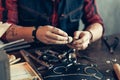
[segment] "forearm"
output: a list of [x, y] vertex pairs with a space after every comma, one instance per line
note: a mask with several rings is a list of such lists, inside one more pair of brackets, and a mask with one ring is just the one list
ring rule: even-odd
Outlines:
[[24, 39], [24, 40], [29, 42], [33, 42], [33, 38], [34, 38], [32, 35], [32, 33], [35, 28], [33, 27], [26, 27], [18, 26], [14, 24], [6, 31], [5, 36], [5, 37], [8, 42], [13, 41], [20, 39]]
[[93, 42], [101, 38], [103, 34], [103, 26], [99, 23], [93, 23], [95, 24], [91, 24], [88, 28], [87, 26], [86, 30], [91, 32], [92, 35], [91, 42]]
[[96, 0], [85, 0], [84, 13], [83, 18], [82, 16], [83, 23], [84, 23], [86, 27], [85, 26], [85, 30], [88, 30], [92, 35], [91, 43], [92, 42], [93, 42], [97, 40], [102, 37], [103, 33], [103, 24], [104, 26], [103, 21], [97, 11], [96, 2]]

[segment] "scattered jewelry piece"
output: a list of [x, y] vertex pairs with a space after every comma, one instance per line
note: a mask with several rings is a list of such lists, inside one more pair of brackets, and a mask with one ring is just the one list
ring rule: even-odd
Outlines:
[[80, 79], [83, 80], [88, 80], [86, 79]]
[[106, 73], [109, 73], [110, 72], [109, 68], [107, 71], [106, 69]]
[[106, 80], [110, 80], [108, 77]]
[[117, 59], [116, 58], [111, 60], [114, 62], [117, 62]]
[[108, 60], [107, 59], [106, 63], [109, 64], [112, 62]]
[[80, 71], [82, 69], [78, 68], [77, 71]]

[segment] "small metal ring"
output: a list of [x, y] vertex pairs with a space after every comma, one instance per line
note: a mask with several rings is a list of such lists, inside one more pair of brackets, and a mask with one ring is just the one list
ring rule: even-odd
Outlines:
[[[102, 75], [96, 68], [92, 66], [87, 66], [89, 67], [85, 67], [84, 70], [85, 73], [94, 77], [98, 79], [99, 80], [101, 80], [103, 76]], [[87, 69], [92, 69], [96, 71], [95, 73], [91, 73], [87, 72]], [[100, 76], [96, 76], [97, 73], [100, 73]]]
[[55, 67], [53, 70], [54, 73], [58, 74], [62, 74], [63, 72], [58, 70], [60, 70], [60, 69], [64, 71], [67, 71], [67, 68], [64, 66], [58, 66], [60, 67]]
[[84, 72], [87, 74], [91, 75], [95, 75], [96, 73], [90, 73], [86, 71], [89, 69], [91, 69], [96, 71], [97, 72], [98, 72], [98, 70], [92, 66], [88, 66], [84, 68]]

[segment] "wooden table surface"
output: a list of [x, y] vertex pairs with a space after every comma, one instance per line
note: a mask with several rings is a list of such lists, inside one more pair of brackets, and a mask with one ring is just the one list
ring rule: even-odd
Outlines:
[[[92, 59], [92, 61], [87, 60], [83, 59], [80, 59], [79, 62], [85, 64], [92, 64], [90, 63], [95, 64], [97, 64], [97, 68], [103, 73], [106, 78], [106, 80], [118, 80], [113, 70], [113, 64], [115, 63], [119, 63], [120, 65], [120, 40], [119, 42], [119, 43], [114, 52], [115, 53], [110, 53], [110, 52], [105, 44], [102, 39], [101, 39], [97, 41], [89, 45], [89, 46], [86, 50], [80, 51], [79, 52], [80, 56], [86, 56]], [[119, 38], [120, 39], [120, 34], [113, 34], [115, 35], [106, 36], [108, 39], [108, 41], [111, 45], [112, 43], [113, 42], [115, 37]]]
[[[114, 53], [110, 53], [109, 49], [107, 47], [103, 41], [102, 39], [100, 40], [99, 40], [90, 45], [86, 50], [82, 51], [79, 52], [81, 56], [85, 55], [91, 58], [92, 60], [93, 58], [93, 62], [91, 61], [80, 60], [81, 63], [89, 63], [87, 64], [91, 63], [96, 64], [98, 65], [98, 69], [106, 76], [106, 80], [108, 79], [109, 80], [118, 80], [116, 77], [116, 76], [113, 70], [113, 64], [115, 63], [119, 63], [120, 65], [120, 41], [119, 41], [118, 45], [115, 50]], [[120, 39], [120, 34], [113, 34], [115, 35], [106, 36], [108, 39], [108, 43], [111, 44], [112, 44], [112, 41], [113, 43], [115, 37], [119, 38]]]

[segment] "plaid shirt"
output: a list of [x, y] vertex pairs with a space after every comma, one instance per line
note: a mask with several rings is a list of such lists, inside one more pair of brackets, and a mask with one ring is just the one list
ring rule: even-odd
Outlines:
[[59, 3], [60, 0], [54, 0], [53, 3], [53, 13], [51, 17], [52, 26], [55, 26], [55, 28], [58, 24], [58, 16], [57, 12]]
[[[85, 5], [84, 9], [84, 13], [85, 11], [84, 15], [86, 18], [88, 22], [92, 23], [97, 22], [102, 24], [102, 21], [99, 15], [96, 10], [96, 4], [95, 0], [94, 0], [94, 4], [92, 1], [93, 0], [85, 0], [86, 5], [85, 3], [84, 7]], [[6, 3], [6, 8], [8, 11], [7, 18], [7, 22], [16, 23], [18, 22], [18, 17], [17, 12], [18, 14], [17, 7], [17, 0], [7, 0]], [[52, 18], [51, 21], [52, 19], [52, 25], [56, 25], [58, 21], [56, 20], [58, 19], [57, 12], [57, 8], [60, 1], [58, 0], [53, 0], [53, 6], [54, 6]], [[1, 1], [3, 0], [0, 0], [0, 20], [2, 20], [4, 8], [2, 6], [2, 2]], [[90, 18], [89, 17], [91, 14], [95, 16]]]
[[[100, 17], [98, 13], [97, 12], [96, 8], [96, 4], [95, 0], [85, 0], [84, 10], [84, 14], [82, 19], [85, 24], [88, 23], [90, 24], [95, 23], [99, 23], [103, 25], [103, 22]], [[18, 22], [18, 17], [17, 4], [17, 0], [6, 0], [6, 7], [5, 7], [8, 11], [7, 15], [7, 19], [6, 22], [13, 23], [13, 24], [17, 24]], [[51, 17], [51, 20], [52, 26], [57, 26], [58, 24], [58, 16], [57, 11], [58, 5], [60, 1], [58, 0], [52, 0], [53, 2], [53, 13]], [[3, 13], [5, 9], [2, 7], [2, 0], [0, 0], [0, 20], [3, 21]], [[95, 15], [91, 17], [90, 18], [91, 15]]]

